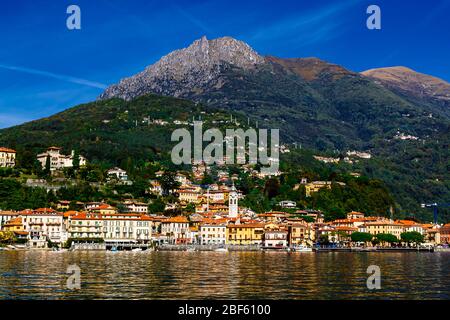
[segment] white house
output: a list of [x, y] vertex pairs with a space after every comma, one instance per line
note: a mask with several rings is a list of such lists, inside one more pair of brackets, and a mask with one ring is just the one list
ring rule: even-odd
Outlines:
[[[60, 169], [73, 167], [74, 150], [73, 149], [71, 155], [63, 155], [59, 152], [61, 152], [61, 148], [57, 147], [49, 147], [46, 152], [37, 155], [37, 159], [41, 164], [44, 169], [46, 167], [47, 159], [48, 157], [50, 160], [50, 170], [53, 171]], [[82, 166], [86, 165], [86, 158], [80, 155], [79, 158], [79, 165]]]
[[133, 213], [140, 213], [147, 214], [148, 212], [148, 204], [131, 200], [128, 200], [123, 203], [126, 207], [128, 212]]
[[296, 208], [296, 203], [295, 201], [287, 200], [283, 200], [278, 203], [279, 206], [283, 208]]
[[12, 149], [1, 147], [0, 148], [0, 167], [14, 167], [15, 165], [16, 151]]
[[110, 177], [114, 177], [118, 179], [116, 180], [123, 181], [128, 181], [128, 176], [126, 171], [120, 168], [116, 167], [115, 168], [109, 169], [107, 172], [107, 176]]
[[47, 246], [47, 240], [50, 240], [51, 242], [61, 244], [67, 240], [68, 236], [67, 231], [63, 222], [63, 214], [48, 208], [43, 208], [35, 210], [28, 210], [20, 212], [19, 214], [23, 219], [23, 223], [25, 231], [28, 232], [28, 242], [31, 247], [42, 248]]
[[177, 216], [161, 221], [161, 234], [167, 237], [170, 243], [178, 244], [187, 243], [189, 240], [189, 223], [186, 217], [182, 216]]
[[282, 248], [287, 247], [287, 243], [288, 233], [287, 231], [279, 230], [266, 230], [264, 234], [263, 246], [265, 247], [274, 248]]
[[211, 224], [207, 224], [205, 225], [201, 225], [199, 229], [199, 238], [202, 245], [204, 245], [225, 244], [226, 238], [226, 225], [224, 224], [217, 224], [219, 225]]

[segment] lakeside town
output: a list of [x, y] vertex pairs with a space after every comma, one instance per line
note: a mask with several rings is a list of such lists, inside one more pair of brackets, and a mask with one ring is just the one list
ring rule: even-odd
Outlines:
[[[149, 249], [170, 250], [290, 250], [294, 251], [331, 250], [370, 250], [419, 248], [430, 250], [447, 248], [450, 241], [450, 224], [424, 223], [409, 219], [395, 219], [391, 217], [368, 215], [363, 212], [346, 212], [344, 217], [326, 221], [324, 213], [319, 210], [303, 208], [299, 209], [296, 201], [285, 199], [275, 204], [278, 209], [258, 213], [240, 204], [246, 197], [236, 186], [237, 176], [224, 171], [217, 172], [218, 181], [199, 184], [193, 182], [203, 180], [209, 169], [204, 163], [193, 164], [191, 175], [181, 172], [171, 172], [171, 187], [167, 188], [167, 171], [155, 171], [155, 178], [150, 180], [146, 193], [154, 195], [156, 200], [146, 202], [132, 198], [113, 203], [106, 201], [85, 202], [55, 199], [52, 207], [17, 210], [0, 210], [0, 250], [30, 249], [75, 250], [145, 250]], [[62, 154], [60, 147], [49, 147], [46, 152], [37, 155], [37, 162], [54, 177], [58, 177], [62, 170], [69, 168], [86, 166], [86, 158], [73, 152], [69, 155]], [[294, 188], [303, 188], [306, 198], [322, 190], [346, 183], [327, 181], [309, 181], [306, 177], [300, 179]], [[107, 181], [133, 188], [133, 183], [126, 171], [116, 166], [106, 171]], [[0, 147], [0, 168], [15, 168], [16, 150]], [[48, 184], [44, 179], [28, 179], [27, 184], [54, 192], [56, 186]], [[158, 210], [150, 210], [151, 206], [167, 192], [173, 201], [166, 203]], [[245, 169], [256, 175], [261, 174], [244, 165]]]

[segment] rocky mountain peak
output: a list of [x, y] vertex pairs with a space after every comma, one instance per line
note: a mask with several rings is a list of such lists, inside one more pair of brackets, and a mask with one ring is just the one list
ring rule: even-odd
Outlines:
[[217, 81], [221, 70], [229, 66], [245, 69], [250, 69], [264, 63], [265, 59], [253, 50], [248, 44], [230, 37], [226, 37], [210, 40], [203, 36], [186, 48], [174, 51], [163, 57], [156, 63], [148, 67], [142, 72], [132, 77], [121, 80], [119, 84], [109, 87], [99, 98], [104, 99], [114, 97], [119, 97], [128, 100], [140, 95], [150, 92], [160, 94], [176, 96], [186, 96], [189, 92], [201, 90], [207, 84]]

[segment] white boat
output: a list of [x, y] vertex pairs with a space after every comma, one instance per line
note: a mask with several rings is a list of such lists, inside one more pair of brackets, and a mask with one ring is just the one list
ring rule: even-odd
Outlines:
[[303, 246], [305, 245], [301, 245], [299, 246], [293, 247], [292, 250], [296, 252], [311, 252], [313, 251], [311, 247]]
[[134, 249], [130, 250], [133, 252], [139, 252], [144, 251], [140, 248], [136, 248]]
[[228, 252], [228, 249], [226, 248], [218, 248], [213, 251], [217, 252]]

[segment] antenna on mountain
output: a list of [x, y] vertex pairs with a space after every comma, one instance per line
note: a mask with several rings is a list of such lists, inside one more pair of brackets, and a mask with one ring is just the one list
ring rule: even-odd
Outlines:
[[248, 116], [247, 121], [248, 126], [250, 126], [250, 120]]
[[258, 128], [258, 121], [256, 121], [256, 128]]

